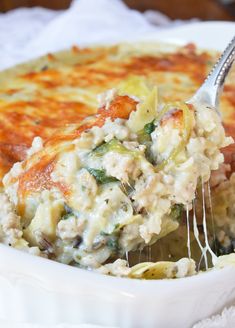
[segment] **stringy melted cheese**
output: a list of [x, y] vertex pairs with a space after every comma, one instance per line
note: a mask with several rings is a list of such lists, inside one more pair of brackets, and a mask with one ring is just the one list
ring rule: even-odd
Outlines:
[[[146, 111], [146, 104], [155, 92], [150, 90], [148, 95], [141, 99], [117, 94], [100, 108], [97, 115], [88, 119], [82, 124], [71, 125], [42, 144], [41, 138], [35, 140], [26, 160], [19, 164], [15, 164], [3, 180], [5, 192], [9, 198], [9, 212], [16, 212], [18, 234], [7, 233], [3, 223], [5, 215], [0, 216], [4, 237], [2, 241], [18, 248], [41, 250], [42, 255], [64, 263], [80, 265], [85, 268], [100, 268], [102, 264], [116, 257], [121, 257], [124, 253], [153, 243], [178, 228], [178, 222], [172, 215], [172, 208], [178, 204], [188, 207], [194, 198], [198, 180], [209, 181], [211, 170], [216, 170], [223, 159], [219, 149], [231, 143], [231, 138], [226, 138], [219, 118], [214, 110], [202, 105], [194, 107], [178, 103], [171, 105], [166, 113], [162, 114], [161, 109], [155, 107], [156, 123], [151, 123], [153, 111]], [[195, 268], [192, 260], [184, 260], [180, 265], [171, 263], [151, 267], [156, 277], [180, 277], [193, 274]], [[137, 131], [131, 130], [129, 120], [139, 119], [138, 111], [145, 113], [145, 119], [150, 118], [149, 127], [142, 122], [143, 130]], [[177, 143], [161, 142], [166, 133], [169, 141], [178, 134]], [[109, 272], [118, 272], [117, 263], [123, 266], [122, 262], [115, 262], [113, 271], [109, 263]], [[156, 106], [158, 101], [153, 101], [151, 106]], [[122, 269], [127, 273], [131, 275], [130, 271]]]

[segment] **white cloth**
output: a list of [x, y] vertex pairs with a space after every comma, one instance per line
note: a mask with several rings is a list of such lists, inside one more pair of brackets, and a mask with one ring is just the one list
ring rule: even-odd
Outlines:
[[141, 37], [167, 26], [171, 26], [180, 25], [179, 21], [173, 22], [163, 14], [157, 12], [149, 11], [144, 15], [134, 10], [128, 9], [126, 5], [119, 0], [74, 0], [70, 8], [65, 11], [56, 11], [40, 8], [35, 8], [27, 9], [25, 8], [17, 9], [5, 14], [0, 14], [0, 44], [1, 48], [0, 57], [0, 70], [43, 54], [69, 47], [74, 44], [85, 45], [92, 43], [114, 43], [120, 41], [134, 39]]
[[[211, 318], [206, 319], [194, 325], [192, 328], [234, 328], [235, 326], [235, 307], [230, 307], [229, 309], [225, 308], [221, 314], [219, 315], [214, 316]], [[3, 322], [0, 319], [0, 327], [3, 328], [103, 328], [105, 327], [95, 325], [83, 324], [73, 325], [67, 324], [49, 325], [29, 324], [23, 323], [19, 324], [15, 324]], [[117, 327], [107, 327], [106, 325], [106, 328], [119, 328]]]
[[235, 307], [233, 306], [227, 309], [226, 307], [223, 311], [222, 314], [214, 316], [211, 318], [210, 318], [203, 320], [195, 325], [194, 326], [193, 328], [234, 328], [235, 326]]
[[[119, 0], [74, 0], [70, 8], [65, 11], [54, 11], [42, 8], [18, 9], [5, 14], [0, 14], [0, 69], [6, 68], [10, 66], [44, 54], [45, 53], [67, 48], [74, 44], [85, 45], [92, 43], [111, 43], [125, 40], [141, 38], [150, 33], [181, 24], [181, 21], [172, 22], [169, 18], [158, 12], [148, 11], [144, 14], [129, 9]], [[207, 319], [195, 325], [194, 328], [231, 328], [235, 327], [235, 308], [233, 307], [228, 310], [224, 310], [222, 315]], [[54, 326], [46, 326], [27, 324], [18, 324], [14, 325], [0, 321], [1, 328], [88, 328], [90, 327], [95, 328], [99, 326], [81, 325], [70, 325], [62, 324]]]

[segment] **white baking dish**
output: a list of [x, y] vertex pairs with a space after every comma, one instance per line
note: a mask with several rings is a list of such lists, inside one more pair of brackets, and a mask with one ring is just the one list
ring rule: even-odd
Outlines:
[[[63, 322], [77, 324], [86, 323], [112, 327], [137, 327], [184, 328], [191, 327], [194, 323], [219, 311], [225, 306], [235, 301], [235, 268], [231, 267], [201, 274], [197, 276], [175, 280], [152, 281], [130, 280], [122, 278], [110, 277], [67, 266], [44, 259], [32, 256], [5, 246], [0, 245], [0, 319], [5, 320], [10, 323], [17, 322], [55, 324]], [[147, 39], [161, 40], [180, 43], [192, 41], [203, 47], [222, 49], [233, 35], [235, 30], [235, 23], [196, 23], [152, 35], [148, 35]]]
[[97, 324], [110, 327], [158, 327], [165, 328], [172, 327], [176, 328], [191, 327], [193, 323], [220, 310], [235, 299], [235, 268], [231, 267], [186, 278], [175, 280], [152, 281], [134, 280], [106, 276], [67, 266], [45, 259], [26, 254], [10, 248], [0, 245], [0, 318], [13, 322], [32, 322], [52, 324], [64, 322], [69, 323], [84, 323]]

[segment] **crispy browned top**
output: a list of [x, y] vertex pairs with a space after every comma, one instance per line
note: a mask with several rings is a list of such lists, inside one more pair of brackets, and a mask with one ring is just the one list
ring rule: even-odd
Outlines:
[[73, 127], [69, 129], [68, 133], [62, 130], [58, 131], [54, 136], [47, 141], [44, 148], [40, 152], [35, 154], [23, 163], [24, 172], [19, 177], [19, 185], [18, 189], [19, 203], [23, 206], [25, 194], [30, 193], [37, 192], [43, 189], [50, 189], [55, 186], [65, 195], [70, 193], [69, 187], [60, 182], [54, 182], [51, 178], [51, 173], [53, 172], [57, 159], [57, 155], [59, 155], [62, 149], [67, 151], [72, 149], [75, 146], [70, 142], [67, 141], [72, 141], [84, 132], [94, 126], [98, 126], [101, 127], [104, 123], [106, 118], [109, 117], [112, 121], [117, 118], [128, 119], [131, 112], [136, 110], [137, 102], [128, 96], [117, 96], [111, 103], [107, 111], [104, 107], [103, 107], [98, 110], [97, 115], [94, 115], [89, 121], [81, 125], [73, 125]]
[[[0, 179], [7, 172], [14, 162], [24, 159], [26, 151], [35, 136], [41, 136], [44, 140], [52, 136], [57, 128], [61, 128], [70, 123], [78, 123], [86, 116], [95, 113], [97, 105], [96, 100], [97, 94], [114, 87], [131, 74], [145, 76], [150, 81], [158, 85], [160, 96], [163, 102], [179, 100], [187, 100], [194, 93], [205, 77], [209, 69], [215, 60], [217, 55], [205, 51], [200, 52], [192, 45], [180, 48], [164, 49], [159, 44], [149, 46], [140, 45], [135, 47], [129, 46], [118, 46], [105, 48], [81, 49], [75, 47], [70, 51], [59, 54], [49, 55], [29, 64], [0, 74]], [[222, 103], [222, 107], [224, 114], [225, 126], [229, 133], [235, 136], [235, 84], [233, 71], [225, 87]], [[231, 153], [231, 146], [228, 152]]]

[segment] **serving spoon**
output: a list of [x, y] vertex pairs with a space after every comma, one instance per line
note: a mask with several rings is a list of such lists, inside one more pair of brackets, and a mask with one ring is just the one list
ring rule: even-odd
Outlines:
[[[221, 114], [219, 108], [219, 102], [225, 80], [235, 59], [235, 36], [234, 36], [212, 69], [203, 83], [190, 100], [185, 103], [199, 106], [197, 105], [203, 104], [215, 110], [220, 116]], [[195, 208], [196, 198], [193, 201], [193, 224], [194, 234], [202, 253], [202, 257], [200, 261], [198, 267], [199, 271], [202, 258], [204, 257], [206, 269], [208, 269], [207, 252], [211, 255], [213, 264], [215, 264], [217, 257], [214, 253], [210, 247], [207, 234], [205, 202], [206, 202], [205, 195], [205, 188], [202, 180], [202, 207], [203, 211], [202, 215], [203, 225], [203, 232], [205, 240], [205, 246], [203, 247], [200, 241], [199, 237], [199, 233], [197, 225], [196, 210]], [[187, 211], [187, 242], [188, 254], [189, 258], [191, 257], [190, 244], [190, 232], [189, 227], [188, 208]], [[209, 181], [207, 187], [208, 191], [210, 200], [210, 207], [212, 212], [211, 204], [210, 191]]]
[[185, 103], [192, 104], [205, 104], [213, 108], [220, 114], [219, 107], [219, 101], [221, 93], [223, 89], [224, 82], [229, 72], [235, 58], [235, 36], [234, 36], [208, 75], [204, 82], [196, 92], [191, 99]]

